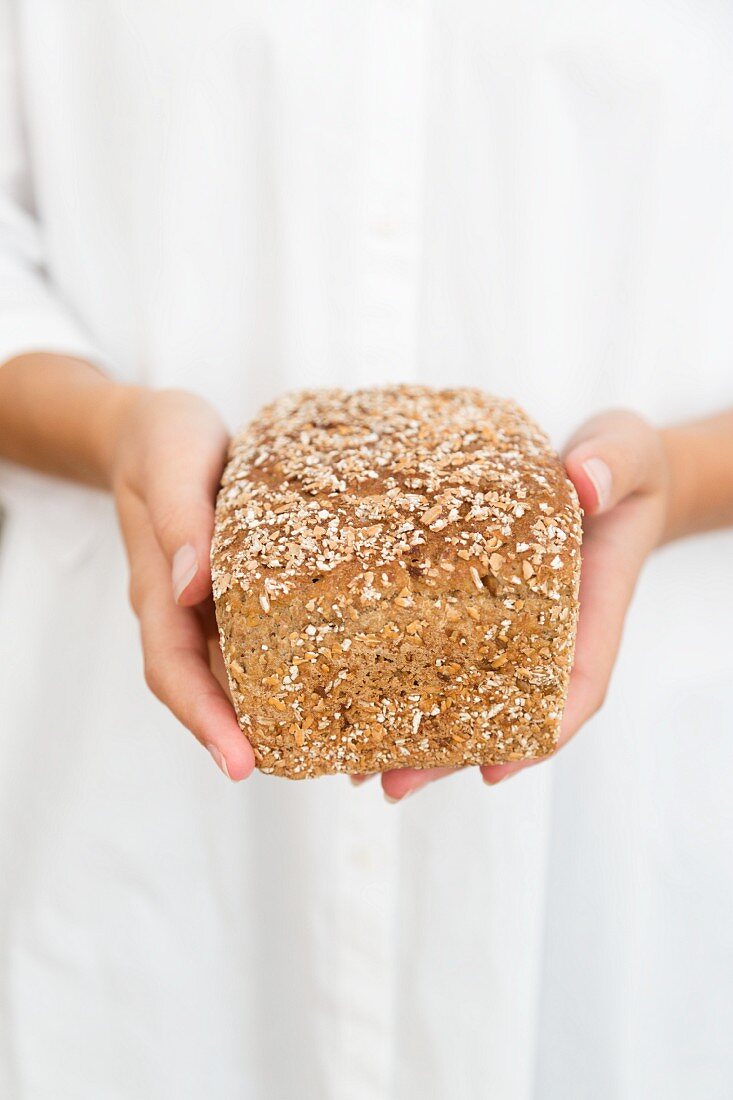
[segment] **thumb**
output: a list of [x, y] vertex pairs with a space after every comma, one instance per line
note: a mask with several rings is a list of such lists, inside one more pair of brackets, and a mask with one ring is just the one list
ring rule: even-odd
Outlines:
[[192, 606], [206, 598], [211, 591], [210, 550], [214, 524], [214, 505], [226, 454], [227, 432], [213, 409], [192, 397], [168, 411], [150, 457], [151, 468], [147, 480], [146, 500], [155, 536], [171, 568], [171, 581], [176, 602], [184, 606]]
[[567, 471], [576, 488], [582, 508], [587, 515], [595, 515], [607, 512], [633, 493], [651, 491], [659, 485], [662, 464], [657, 433], [643, 418], [632, 412], [615, 410], [592, 418], [575, 433], [564, 449], [564, 460]]

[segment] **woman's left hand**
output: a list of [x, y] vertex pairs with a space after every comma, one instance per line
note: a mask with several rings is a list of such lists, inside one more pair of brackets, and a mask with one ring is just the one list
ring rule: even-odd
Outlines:
[[[611, 411], [590, 419], [576, 432], [565, 449], [564, 460], [569, 477], [575, 485], [584, 513], [579, 622], [574, 660], [558, 746], [563, 747], [602, 706], [611, 677], [629, 604], [646, 558], [664, 538], [668, 527], [669, 469], [662, 434], [633, 412]], [[401, 769], [383, 773], [382, 784], [386, 798], [397, 801], [456, 769]], [[490, 786], [540, 761], [530, 760], [481, 767], [480, 772]]]

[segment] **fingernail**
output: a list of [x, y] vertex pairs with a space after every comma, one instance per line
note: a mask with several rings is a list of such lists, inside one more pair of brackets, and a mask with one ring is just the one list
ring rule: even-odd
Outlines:
[[400, 797], [396, 797], [392, 796], [385, 792], [383, 792], [384, 797], [385, 801], [390, 804], [394, 804], [399, 803], [403, 801], [409, 797], [414, 791], [408, 791]]
[[218, 767], [228, 779], [230, 778], [226, 762], [226, 760], [220, 751], [213, 744], [208, 744], [206, 747], [212, 758]]
[[596, 492], [598, 509], [602, 510], [607, 507], [611, 499], [612, 479], [611, 471], [607, 464], [600, 458], [593, 457], [586, 460], [582, 465], [584, 471], [591, 482]]
[[177, 602], [198, 571], [198, 561], [195, 549], [191, 544], [184, 544], [175, 552], [172, 562], [172, 580], [174, 597]]
[[487, 786], [494, 786], [517, 774], [517, 771], [502, 772], [498, 777], [494, 778], [482, 775], [483, 781]]
[[518, 769], [505, 773], [495, 779], [491, 779], [487, 777], [483, 777], [483, 782], [490, 787], [496, 786], [497, 784], [502, 783], [515, 776], [521, 774], [523, 768], [518, 768]]

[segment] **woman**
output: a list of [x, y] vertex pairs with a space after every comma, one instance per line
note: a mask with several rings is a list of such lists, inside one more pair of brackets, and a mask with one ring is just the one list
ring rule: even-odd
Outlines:
[[[709, 4], [537, 5], [409, 0], [357, 5], [218, 0], [211, 4], [81, 4], [1, 0], [0, 446], [5, 517], [0, 574], [2, 925], [1, 1094], [12, 1098], [457, 1097], [728, 1097], [731, 963], [728, 779], [730, 771], [730, 534], [677, 543], [651, 560], [607, 703], [600, 715], [633, 586], [655, 546], [733, 521], [733, 417], [729, 405], [733, 268], [733, 14]], [[214, 497], [229, 430], [284, 388], [397, 381], [474, 385], [516, 397], [559, 438], [571, 434], [565, 460], [586, 509], [581, 625], [563, 741], [585, 727], [567, 753], [492, 791], [468, 771], [433, 784], [396, 814], [384, 807], [373, 782], [358, 790], [336, 780], [294, 785], [252, 776], [253, 755], [209, 666], [212, 636], [208, 555]], [[395, 771], [381, 785], [397, 801], [440, 775]], [[233, 782], [225, 784], [180, 730], [183, 723]], [[482, 769], [491, 787], [517, 768]], [[637, 412], [595, 414], [623, 403]]]

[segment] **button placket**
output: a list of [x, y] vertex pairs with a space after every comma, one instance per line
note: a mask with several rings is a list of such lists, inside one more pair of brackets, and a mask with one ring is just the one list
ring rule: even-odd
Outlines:
[[397, 822], [382, 801], [376, 780], [372, 780], [368, 789], [346, 790], [341, 820], [340, 855], [340, 909], [341, 923], [338, 952], [341, 1001], [339, 1025], [341, 1064], [340, 1078], [344, 1094], [362, 1100], [383, 1100], [389, 1096], [392, 1071], [394, 1029], [392, 1019], [394, 1004], [393, 984], [395, 971], [394, 910], [397, 866]]
[[373, 6], [365, 40], [364, 97], [364, 266], [363, 355], [364, 375], [370, 384], [414, 380], [417, 376], [417, 331], [422, 204], [428, 34], [427, 4], [422, 0], [399, 3], [387, 0]]
[[[382, 0], [370, 4], [362, 49], [362, 149], [363, 161], [361, 205], [362, 239], [362, 344], [359, 375], [351, 384], [371, 385], [415, 380], [417, 376], [417, 334], [426, 90], [427, 40], [427, 0]], [[399, 815], [384, 804], [376, 778], [364, 789], [343, 791], [337, 843], [339, 872], [337, 978], [339, 1020], [338, 1024], [337, 1093], [358, 1100], [390, 1100], [394, 1072], [395, 950]]]

